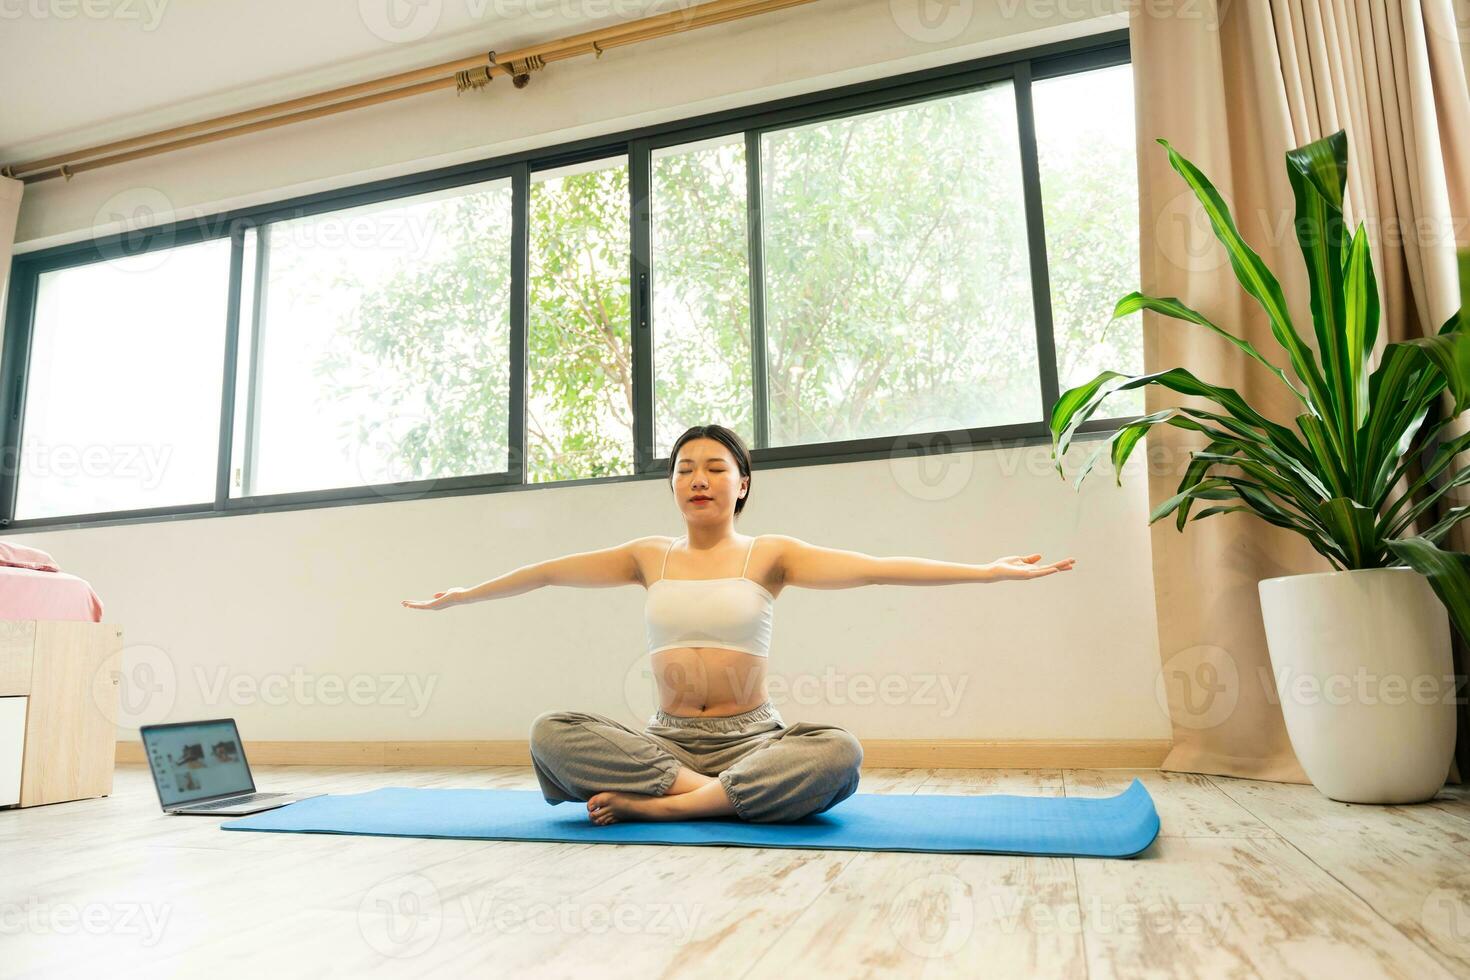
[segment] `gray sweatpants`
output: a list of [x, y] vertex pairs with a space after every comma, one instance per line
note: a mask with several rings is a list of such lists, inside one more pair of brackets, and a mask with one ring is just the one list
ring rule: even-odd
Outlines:
[[642, 733], [601, 715], [571, 711], [544, 712], [532, 723], [530, 744], [533, 766], [545, 798], [550, 804], [584, 800], [601, 790], [664, 796], [682, 765], [707, 776], [717, 776], [739, 818], [756, 822], [792, 821], [828, 809], [856, 792], [863, 751], [857, 738], [837, 726], [803, 723], [787, 726], [770, 701], [748, 712], [726, 717], [677, 717], [656, 709]]

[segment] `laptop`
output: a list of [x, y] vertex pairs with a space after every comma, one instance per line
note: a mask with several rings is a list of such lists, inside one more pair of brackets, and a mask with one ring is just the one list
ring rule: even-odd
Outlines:
[[234, 719], [212, 720], [141, 726], [140, 734], [163, 810], [171, 814], [240, 815], [271, 809], [324, 794], [258, 793], [255, 788]]

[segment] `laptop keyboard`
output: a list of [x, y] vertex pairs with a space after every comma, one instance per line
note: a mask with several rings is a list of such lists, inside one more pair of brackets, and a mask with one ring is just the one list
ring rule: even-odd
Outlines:
[[260, 800], [277, 798], [288, 794], [276, 793], [253, 793], [248, 795], [189, 807], [194, 810], [208, 810], [228, 808]]

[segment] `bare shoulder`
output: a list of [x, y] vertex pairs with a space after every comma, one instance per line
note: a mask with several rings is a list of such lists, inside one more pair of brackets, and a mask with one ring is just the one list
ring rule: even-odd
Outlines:
[[778, 581], [784, 577], [786, 559], [794, 550], [807, 544], [804, 540], [784, 534], [762, 534], [755, 537], [757, 549], [770, 560], [774, 574]]
[[656, 575], [664, 554], [677, 537], [673, 535], [648, 535], [628, 540], [621, 547], [633, 557], [638, 573], [638, 581], [646, 586]]

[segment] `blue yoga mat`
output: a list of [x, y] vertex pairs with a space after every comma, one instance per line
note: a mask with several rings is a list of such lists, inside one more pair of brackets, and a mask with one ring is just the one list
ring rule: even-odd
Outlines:
[[222, 823], [223, 830], [506, 840], [749, 846], [753, 847], [1012, 854], [1128, 858], [1145, 850], [1158, 834], [1160, 822], [1150, 794], [1136, 777], [1127, 789], [1114, 797], [1093, 798], [1002, 795], [965, 796], [857, 793], [826, 812], [787, 823], [753, 823], [731, 818], [709, 818], [672, 822], [635, 822], [598, 826], [590, 823], [584, 802], [547, 803], [538, 790], [386, 788], [358, 794], [321, 796]]

